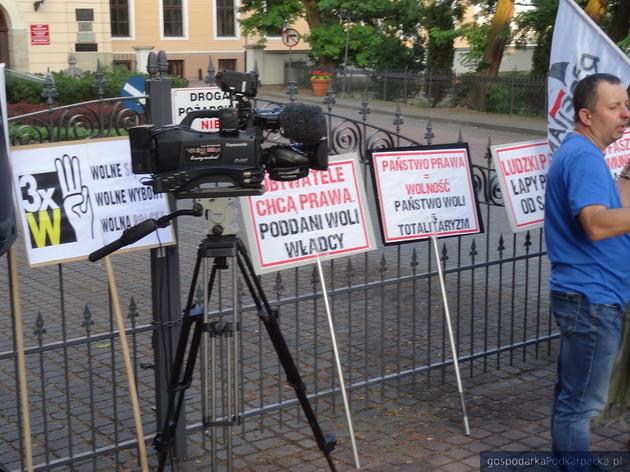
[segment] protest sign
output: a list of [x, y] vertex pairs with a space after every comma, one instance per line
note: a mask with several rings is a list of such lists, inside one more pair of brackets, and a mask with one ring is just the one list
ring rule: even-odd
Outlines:
[[384, 244], [391, 244], [411, 241], [435, 236], [439, 237], [478, 233], [482, 231], [482, 225], [471, 177], [471, 167], [467, 144], [453, 144], [451, 145], [423, 146], [372, 151], [370, 157], [375, 190], [377, 197]]
[[[541, 227], [544, 221], [544, 196], [546, 185], [546, 177], [552, 157], [548, 142], [544, 141], [532, 141], [490, 146], [490, 149], [511, 227], [514, 232], [524, 231]], [[627, 128], [621, 138], [606, 148], [604, 158], [613, 178], [616, 179], [619, 173], [630, 158], [630, 128]]]
[[[230, 96], [228, 92], [224, 92], [218, 87], [200, 87], [196, 88], [176, 88], [171, 90], [172, 106], [172, 124], [179, 124], [190, 112], [204, 110], [215, 110], [230, 107]], [[193, 121], [191, 128], [196, 130], [210, 132], [219, 130], [218, 118], [198, 118]]]
[[516, 143], [507, 145], [495, 145], [490, 148], [511, 227], [514, 232], [532, 229], [542, 226], [544, 219], [544, 196], [546, 184], [546, 176], [551, 159], [548, 142], [545, 140]]
[[[159, 218], [169, 212], [166, 195], [153, 193], [152, 188], [141, 183], [147, 176], [132, 174], [129, 142], [127, 138], [92, 140], [79, 143], [64, 143], [48, 145], [25, 146], [11, 150], [11, 161], [18, 206], [29, 262], [33, 266], [86, 258], [89, 253], [119, 238], [124, 230], [148, 218]], [[172, 229], [168, 227], [151, 234], [133, 244], [128, 248], [142, 248], [174, 244], [174, 235]]]
[[263, 273], [306, 264], [312, 262], [318, 257], [329, 259], [371, 250], [376, 247], [366, 198], [360, 174], [360, 165], [356, 154], [337, 156], [330, 161], [328, 171], [311, 171], [307, 177], [291, 182], [277, 182], [265, 177], [265, 195], [243, 198], [244, 205], [244, 218], [249, 246], [256, 272]]

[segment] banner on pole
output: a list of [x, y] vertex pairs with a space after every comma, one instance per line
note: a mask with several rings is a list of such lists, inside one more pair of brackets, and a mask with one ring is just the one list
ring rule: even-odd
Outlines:
[[374, 250], [376, 246], [358, 158], [356, 153], [332, 157], [327, 171], [311, 170], [308, 177], [290, 182], [277, 182], [265, 177], [265, 195], [242, 198], [245, 227], [253, 263], [257, 273], [265, 273], [312, 263], [319, 257], [324, 260]]
[[432, 236], [440, 237], [479, 233], [483, 231], [478, 204], [472, 182], [470, 157], [467, 144], [452, 144], [375, 150], [370, 153], [373, 181], [378, 204], [384, 244], [394, 244], [428, 238]]
[[[23, 230], [28, 259], [31, 266], [85, 259], [93, 251], [119, 238], [124, 230], [149, 218], [158, 218], [170, 212], [165, 194], [155, 194], [150, 187], [141, 183], [146, 176], [132, 174], [129, 141], [125, 138], [89, 140], [89, 142], [26, 146], [12, 150], [11, 159], [19, 215]], [[136, 249], [175, 244], [171, 226], [158, 230], [127, 248]]]
[[561, 144], [566, 134], [573, 130], [574, 122], [574, 113], [572, 99], [572, 92], [576, 82], [587, 76], [600, 72], [615, 74], [627, 87], [630, 82], [630, 60], [573, 0], [560, 0], [554, 30], [550, 59], [550, 67], [548, 77], [548, 139], [552, 155]]

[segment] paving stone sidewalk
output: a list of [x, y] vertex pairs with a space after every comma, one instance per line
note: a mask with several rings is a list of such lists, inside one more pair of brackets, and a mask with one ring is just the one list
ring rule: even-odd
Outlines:
[[[432, 372], [430, 388], [424, 374], [402, 380], [399, 388], [394, 384], [384, 386], [384, 401], [380, 402], [380, 386], [354, 392], [352, 406], [353, 420], [362, 470], [374, 472], [404, 471], [425, 472], [463, 472], [480, 470], [480, 451], [549, 451], [549, 414], [555, 375], [557, 340], [552, 342], [549, 354], [546, 345], [541, 346], [539, 359], [531, 355], [523, 363], [519, 351], [511, 367], [506, 361], [509, 355], [502, 358], [503, 365], [499, 371], [489, 361], [487, 373], [483, 373], [483, 361], [479, 362], [474, 377], [464, 377], [463, 382], [470, 425], [470, 436], [465, 436], [458, 394], [452, 368], [445, 371], [445, 383], [441, 384], [441, 371]], [[311, 437], [307, 422], [293, 410], [284, 412], [282, 425], [274, 418], [264, 419], [265, 428], [261, 431], [250, 431], [247, 425], [245, 436], [235, 434], [234, 469], [259, 472], [286, 471], [306, 472], [330, 470]], [[337, 449], [332, 453], [338, 471], [355, 470], [352, 450], [341, 402], [337, 399], [335, 415], [330, 402], [320, 402], [318, 418], [325, 432], [335, 434], [338, 439]], [[628, 451], [628, 431], [623, 424], [596, 427], [592, 434], [592, 449], [602, 451]], [[191, 446], [191, 458], [179, 467], [180, 471], [210, 470], [211, 457], [199, 440]], [[630, 463], [612, 469], [616, 471], [630, 471]], [[258, 420], [248, 420], [254, 422], [252, 429], [258, 429]], [[219, 459], [219, 471], [224, 466]]]

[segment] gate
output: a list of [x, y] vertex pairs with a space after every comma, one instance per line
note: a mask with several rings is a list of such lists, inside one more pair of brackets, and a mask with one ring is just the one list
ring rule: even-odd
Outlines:
[[[429, 241], [380, 248], [373, 252], [327, 262], [324, 267], [351, 402], [359, 396], [375, 401], [382, 400], [385, 385], [410, 380], [420, 389], [445, 381], [451, 361], [448, 349], [436, 263], [444, 269], [462, 374], [470, 376], [548, 354], [553, 337], [546, 287], [548, 268], [542, 230], [511, 235], [489, 154], [485, 166], [474, 166], [473, 179], [482, 210], [485, 234], [452, 238], [440, 242], [440, 261], [435, 261]], [[100, 265], [83, 262], [28, 269], [22, 243], [17, 242], [23, 313], [34, 457], [37, 470], [127, 470], [135, 468], [135, 444], [134, 428], [105, 275]], [[330, 401], [333, 409], [341, 408], [333, 355], [328, 336], [317, 272], [311, 267], [299, 267], [260, 277], [271, 303], [279, 307], [281, 326], [317, 412], [321, 400]], [[161, 407], [155, 378], [168, 372], [171, 366], [158, 364], [153, 351], [161, 349], [171, 356], [169, 344], [153, 333], [179, 325], [177, 313], [171, 321], [157, 322], [152, 313], [151, 261], [145, 252], [112, 256], [122, 304], [127, 310], [129, 336], [147, 441], [153, 437]], [[241, 346], [242, 374], [240, 396], [243, 415], [242, 434], [246, 423], [262, 428], [272, 415], [282, 423], [283, 414], [298, 406], [293, 394], [286, 391], [283, 373], [248, 295], [242, 294], [238, 301], [242, 308]], [[10, 119], [13, 144], [39, 143], [125, 134], [129, 127], [143, 122], [143, 115], [124, 110], [118, 99], [104, 99], [63, 107], [53, 107], [54, 83], [49, 75], [44, 90], [49, 109]], [[1, 463], [13, 471], [22, 467], [13, 328], [9, 298], [0, 299], [0, 422]], [[331, 154], [357, 151], [365, 162], [366, 149], [420, 144], [402, 135], [403, 121], [399, 110], [394, 115], [395, 132], [368, 124], [369, 104], [364, 100], [358, 121], [335, 114], [333, 93], [325, 99]], [[198, 219], [178, 219], [180, 272], [168, 276], [181, 279], [181, 297], [186, 295], [198, 242], [206, 230]], [[186, 399], [186, 428], [190, 437], [202, 428], [199, 384], [194, 382]], [[219, 299], [213, 315], [220, 318], [231, 304], [226, 281], [219, 281]], [[9, 278], [0, 277], [0, 291], [10, 293]], [[429, 123], [424, 139], [430, 144], [435, 136]], [[6, 258], [1, 258], [0, 271], [8, 272]], [[147, 97], [149, 109], [155, 97]], [[259, 99], [257, 107], [269, 104]]]

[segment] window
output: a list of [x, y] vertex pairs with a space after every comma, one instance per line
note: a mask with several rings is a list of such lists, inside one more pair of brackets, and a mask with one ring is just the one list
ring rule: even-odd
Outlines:
[[169, 66], [169, 75], [183, 78], [184, 76], [184, 61], [182, 60], [168, 60]]
[[130, 37], [129, 5], [129, 0], [110, 0], [111, 31], [112, 37]]
[[236, 69], [236, 59], [219, 59], [218, 62], [218, 69], [221, 70], [235, 71]]
[[179, 37], [183, 36], [183, 11], [182, 0], [163, 0], [163, 31], [165, 37]]
[[217, 20], [217, 37], [235, 37], [235, 7], [234, 0], [216, 0]]
[[113, 67], [121, 67], [126, 69], [127, 70], [131, 71], [132, 69], [132, 61], [130, 60], [118, 59], [114, 59], [113, 62]]

